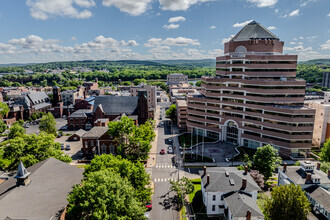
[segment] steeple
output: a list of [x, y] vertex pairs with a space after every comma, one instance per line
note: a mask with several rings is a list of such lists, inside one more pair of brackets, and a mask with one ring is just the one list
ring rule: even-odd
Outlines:
[[17, 172], [15, 176], [13, 177], [17, 179], [16, 185], [17, 184], [18, 185], [26, 185], [31, 181], [28, 178], [29, 174], [30, 176], [30, 172], [28, 172], [24, 166], [24, 165], [21, 160], [20, 162], [17, 170]]

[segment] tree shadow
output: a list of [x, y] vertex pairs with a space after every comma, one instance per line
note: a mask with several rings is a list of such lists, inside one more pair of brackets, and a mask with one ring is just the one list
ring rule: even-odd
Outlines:
[[169, 193], [167, 193], [159, 197], [160, 198], [164, 200], [160, 202], [159, 201], [159, 205], [163, 206], [163, 209], [166, 210], [172, 209], [173, 210], [180, 211], [182, 207], [182, 206], [179, 200], [177, 195], [171, 196], [170, 197]]

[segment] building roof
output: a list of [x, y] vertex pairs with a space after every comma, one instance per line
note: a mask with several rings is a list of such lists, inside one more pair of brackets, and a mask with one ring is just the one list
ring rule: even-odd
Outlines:
[[177, 100], [176, 103], [177, 101], [177, 106], [180, 107], [187, 107], [187, 101], [185, 100]]
[[38, 163], [26, 169], [31, 173], [29, 177], [31, 182], [26, 186], [16, 186], [16, 179], [10, 178], [0, 185], [0, 219], [4, 219], [8, 217], [11, 219], [58, 219], [58, 216], [68, 203], [67, 198], [68, 193], [72, 190], [73, 186], [81, 182], [83, 170], [53, 158], [48, 158], [48, 159]]
[[31, 173], [27, 171], [23, 163], [22, 162], [21, 160], [20, 163], [19, 163], [16, 175], [15, 174], [14, 178], [25, 178], [29, 176], [30, 174]]
[[[306, 181], [306, 172], [303, 170], [302, 170], [300, 166], [287, 166], [285, 173], [291, 181], [295, 184], [302, 185], [307, 184]], [[327, 176], [327, 174], [320, 170], [314, 169], [312, 173], [312, 178], [318, 176], [318, 177], [320, 180], [320, 184], [330, 184], [330, 180]], [[283, 167], [279, 167], [279, 168], [283, 173]]]
[[45, 103], [41, 103], [34, 105], [34, 108], [37, 110], [47, 107], [51, 107], [51, 103], [43, 102]]
[[76, 135], [80, 137], [82, 137], [85, 133], [86, 135], [86, 131], [82, 129], [79, 129], [78, 131], [71, 135], [72, 137], [72, 135]]
[[100, 126], [96, 126], [94, 127], [89, 131], [83, 135], [83, 138], [98, 138], [100, 137], [108, 131], [110, 129], [106, 126], [107, 127]]
[[250, 38], [265, 39], [270, 39], [279, 40], [279, 38], [277, 37], [266, 28], [259, 23], [255, 22], [257, 21], [252, 21], [241, 29], [231, 40], [232, 41], [244, 41], [252, 39]]
[[310, 195], [315, 201], [321, 205], [329, 212], [330, 210], [330, 192], [321, 187], [319, 187], [313, 191]]
[[49, 101], [49, 98], [47, 94], [43, 91], [39, 92], [31, 93], [27, 95], [30, 100], [30, 102], [31, 100], [33, 104], [38, 104], [38, 102], [45, 102]]
[[203, 175], [203, 170], [198, 172], [201, 176], [201, 179], [206, 192], [226, 192], [237, 191], [242, 189], [242, 182], [243, 178], [247, 178], [247, 185], [244, 189], [244, 191], [256, 191], [254, 190], [260, 191], [261, 189], [259, 187], [249, 174], [245, 175], [243, 170], [237, 170], [237, 168], [233, 167], [215, 167], [211, 168], [207, 168], [206, 174], [207, 173], [210, 177], [210, 181], [208, 185], [207, 184], [207, 175]]
[[225, 201], [232, 215], [232, 217], [246, 217], [248, 211], [251, 211], [251, 217], [263, 217], [263, 214], [256, 203], [256, 200], [255, 200], [250, 196], [242, 192], [236, 192], [232, 194], [230, 194], [224, 198]]
[[93, 111], [94, 113], [98, 106], [102, 107], [103, 111], [104, 111], [105, 115], [118, 115], [124, 113], [127, 115], [137, 115], [138, 113], [138, 101], [139, 97], [125, 96], [96, 96], [94, 102]]
[[76, 111], [69, 116], [67, 117], [70, 118], [84, 118], [86, 117], [87, 119], [87, 115], [92, 113], [92, 111], [88, 109], [80, 109]]

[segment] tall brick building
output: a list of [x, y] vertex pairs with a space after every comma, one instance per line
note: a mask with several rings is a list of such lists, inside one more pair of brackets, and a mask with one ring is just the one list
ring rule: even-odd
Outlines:
[[216, 57], [216, 77], [202, 77], [202, 85], [201, 96], [188, 97], [188, 117], [187, 124], [188, 130], [206, 136], [251, 148], [257, 148], [266, 144], [270, 144], [279, 149], [282, 156], [301, 157], [306, 156], [311, 147], [314, 117], [315, 110], [304, 107], [305, 86], [307, 82], [296, 78], [297, 55], [283, 55], [284, 42], [260, 24], [254, 21], [244, 27], [228, 42], [224, 46], [224, 56]]

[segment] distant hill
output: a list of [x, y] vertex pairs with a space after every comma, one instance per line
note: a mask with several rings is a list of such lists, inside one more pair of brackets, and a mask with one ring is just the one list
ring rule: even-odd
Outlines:
[[299, 63], [304, 64], [319, 65], [330, 65], [330, 59], [314, 59], [316, 60], [312, 60], [301, 62]]

